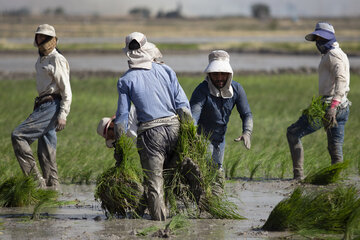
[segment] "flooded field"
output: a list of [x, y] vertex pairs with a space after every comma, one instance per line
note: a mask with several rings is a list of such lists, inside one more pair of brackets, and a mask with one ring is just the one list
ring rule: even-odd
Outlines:
[[[259, 54], [230, 53], [231, 64], [234, 71], [268, 71], [280, 69], [316, 68], [320, 60], [320, 55], [315, 55], [311, 56], [307, 55], [287, 55]], [[123, 72], [128, 69], [127, 60], [125, 54], [107, 54], [103, 55], [97, 54], [70, 54], [66, 56], [69, 62], [72, 71], [104, 71]], [[177, 72], [202, 72], [208, 64], [208, 52], [200, 52], [199, 53], [183, 54], [166, 54], [163, 59], [165, 63], [173, 68]], [[30, 73], [34, 72], [34, 65], [36, 61], [36, 55], [16, 55], [0, 54], [0, 72], [12, 73], [15, 72]], [[360, 68], [360, 57], [348, 57], [352, 68]]]
[[[94, 185], [62, 185], [61, 190], [62, 194], [59, 200], [74, 201], [78, 201], [78, 204], [54, 208], [45, 209], [41, 214], [41, 220], [29, 220], [32, 209], [24, 208], [0, 208], [0, 239], [140, 239], [136, 234], [145, 228], [151, 226], [158, 226], [164, 228], [165, 223], [152, 221], [147, 219], [118, 219], [108, 220], [102, 211], [99, 203], [94, 200]], [[275, 205], [290, 193], [296, 185], [291, 181], [249, 181], [237, 180], [226, 185], [226, 190], [229, 195], [230, 200], [238, 205], [241, 213], [248, 219], [244, 220], [194, 219], [190, 219], [190, 225], [176, 233], [171, 237], [182, 239], [200, 239], [237, 239], [241, 238], [252, 239], [266, 239], [278, 236], [284, 236], [291, 235], [288, 233], [266, 232], [259, 229], [264, 223]]]

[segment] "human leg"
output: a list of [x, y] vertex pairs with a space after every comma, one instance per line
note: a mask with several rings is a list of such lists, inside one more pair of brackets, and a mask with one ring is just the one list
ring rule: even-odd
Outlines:
[[292, 160], [293, 164], [293, 173], [294, 179], [303, 179], [304, 175], [303, 167], [304, 161], [304, 152], [301, 140], [302, 137], [314, 132], [322, 127], [322, 123], [316, 123], [310, 124], [306, 116], [302, 115], [296, 122], [287, 128], [287, 138], [290, 150]]
[[146, 131], [139, 135], [137, 143], [141, 162], [145, 175], [145, 184], [147, 187], [147, 194], [148, 206], [151, 216], [154, 220], [158, 220], [162, 221], [166, 220], [166, 208], [164, 198], [164, 193], [163, 189], [164, 185], [163, 172], [163, 167], [166, 159], [170, 158], [175, 145], [176, 147], [177, 137], [173, 133], [178, 133], [178, 126], [174, 128], [170, 126], [165, 127], [163, 126], [147, 129]]
[[54, 187], [55, 189], [59, 186], [57, 169], [56, 156], [56, 150], [57, 138], [56, 134], [55, 129], [52, 129], [44, 135], [38, 139], [38, 157], [39, 161], [43, 174], [44, 178], [46, 181], [47, 186]]
[[24, 174], [28, 176], [28, 175], [33, 174], [38, 181], [41, 187], [45, 187], [45, 182], [42, 176], [37, 167], [35, 157], [34, 159], [33, 153], [30, 146], [35, 140], [39, 138], [48, 130], [49, 126], [54, 125], [52, 122], [57, 111], [57, 106], [50, 102], [51, 103], [46, 103], [37, 108], [30, 114], [28, 118], [24, 121], [16, 128], [14, 130], [11, 135], [12, 143], [15, 155]]
[[223, 161], [224, 157], [225, 141], [224, 139], [222, 143], [216, 144], [211, 142], [208, 147], [208, 151], [211, 153], [213, 162], [216, 166], [217, 168], [222, 170]]
[[345, 126], [346, 123], [348, 119], [349, 113], [349, 106], [345, 107], [347, 108], [343, 108], [338, 111], [336, 118], [338, 124], [334, 127], [329, 129], [327, 132], [328, 145], [328, 149], [331, 159], [331, 164], [334, 164], [339, 163], [343, 161], [343, 153], [342, 148], [344, 140]]

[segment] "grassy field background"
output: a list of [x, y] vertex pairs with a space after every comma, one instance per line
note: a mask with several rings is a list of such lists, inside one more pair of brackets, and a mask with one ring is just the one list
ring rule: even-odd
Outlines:
[[[227, 176], [231, 178], [239, 177], [253, 179], [292, 178], [292, 164], [286, 138], [286, 128], [298, 119], [302, 110], [309, 105], [313, 96], [317, 94], [317, 75], [282, 75], [259, 75], [235, 76], [234, 80], [240, 82], [245, 89], [254, 119], [254, 128], [251, 150], [246, 150], [242, 143], [237, 143], [232, 140], [241, 134], [242, 124], [236, 109], [232, 113], [226, 136], [225, 169]], [[114, 164], [113, 150], [106, 148], [103, 138], [96, 134], [97, 125], [101, 118], [115, 114], [117, 101], [116, 78], [98, 78], [80, 79], [72, 78], [73, 101], [65, 130], [58, 133], [57, 159], [59, 174], [62, 183], [92, 183], [101, 172]], [[21, 174], [21, 170], [13, 152], [10, 136], [12, 130], [26, 118], [32, 111], [33, 99], [36, 95], [35, 79], [26, 80], [6, 80], [0, 81], [1, 94], [0, 99], [0, 180], [6, 177]], [[357, 145], [360, 141], [360, 114], [358, 110], [360, 99], [360, 75], [352, 75], [349, 98], [353, 103], [346, 127], [344, 149], [344, 159], [351, 161], [348, 172], [358, 174], [360, 170], [360, 149]], [[305, 173], [307, 174], [312, 170], [331, 165], [327, 149], [326, 132], [320, 130], [302, 139], [305, 151]], [[189, 99], [195, 87], [203, 80], [204, 75], [190, 77], [184, 76], [177, 76]], [[37, 141], [31, 145], [36, 155]]]

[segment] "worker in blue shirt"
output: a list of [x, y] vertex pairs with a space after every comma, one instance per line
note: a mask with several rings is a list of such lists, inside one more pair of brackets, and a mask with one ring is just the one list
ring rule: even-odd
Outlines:
[[250, 150], [251, 144], [251, 137], [253, 126], [252, 114], [247, 99], [246, 94], [243, 88], [239, 83], [232, 80], [233, 72], [230, 62], [229, 54], [225, 51], [221, 50], [214, 50], [209, 55], [209, 63], [205, 70], [206, 76], [205, 80], [197, 86], [192, 95], [190, 101], [192, 115], [196, 125], [198, 126], [198, 134], [203, 133], [210, 136], [210, 141], [209, 150], [212, 155], [213, 161], [221, 171], [223, 163], [225, 144], [225, 135], [232, 110], [235, 105], [242, 121], [242, 134], [233, 141], [243, 141], [246, 148]]
[[146, 176], [145, 183], [147, 203], [152, 219], [162, 221], [166, 220], [166, 209], [164, 201], [164, 194], [163, 187], [164, 183], [163, 174], [163, 169], [169, 166], [173, 166], [171, 160], [174, 159], [179, 133], [179, 129], [180, 125], [179, 116], [191, 117], [190, 107], [189, 102], [182, 88], [179, 83], [175, 73], [170, 67], [159, 61], [162, 56], [158, 48], [153, 44], [149, 42], [144, 34], [138, 32], [134, 32], [127, 36], [125, 40], [126, 46], [124, 50], [128, 58], [129, 70], [118, 80], [117, 87], [119, 96], [115, 122], [116, 136], [126, 133], [128, 122], [131, 101], [136, 109], [138, 123], [137, 136], [137, 145], [142, 167]]

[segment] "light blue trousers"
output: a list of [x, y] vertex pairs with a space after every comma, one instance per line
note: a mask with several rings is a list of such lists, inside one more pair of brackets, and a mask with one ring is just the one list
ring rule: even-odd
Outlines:
[[[17, 159], [23, 172], [25, 175], [34, 174], [36, 178], [44, 177], [46, 185], [51, 186], [58, 181], [56, 158], [56, 152], [57, 138], [55, 128], [56, 128], [57, 118], [60, 106], [60, 100], [55, 100], [55, 101], [44, 103], [38, 107], [30, 114], [28, 118], [24, 121], [12, 132], [11, 136], [13, 148]], [[34, 156], [30, 146], [35, 140], [38, 140], [38, 147], [37, 152], [42, 174], [38, 170]]]

